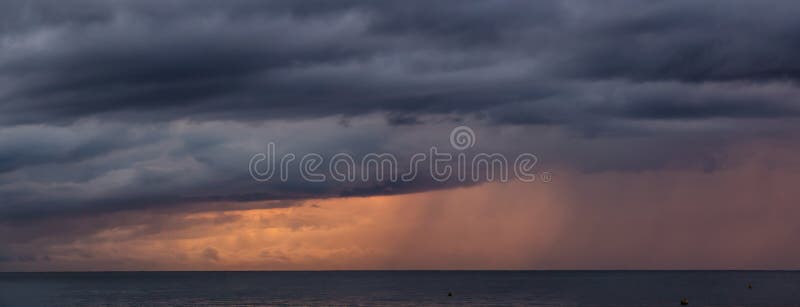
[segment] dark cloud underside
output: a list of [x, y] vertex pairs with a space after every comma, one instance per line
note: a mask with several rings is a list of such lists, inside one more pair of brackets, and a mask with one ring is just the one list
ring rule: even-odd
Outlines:
[[112, 211], [201, 202], [236, 202], [401, 193], [453, 187], [424, 180], [408, 184], [316, 185], [293, 181], [268, 186], [251, 181], [246, 169], [247, 161], [269, 141], [278, 141], [285, 152], [394, 152], [402, 157], [445, 140], [453, 125], [467, 123], [483, 133], [483, 149], [500, 152], [536, 151], [554, 166], [590, 172], [655, 170], [674, 167], [713, 171], [725, 166], [725, 150], [737, 144], [794, 135], [800, 113], [799, 6], [796, 1], [668, 1], [648, 2], [622, 1], [401, 1], [76, 1], [68, 5], [55, 1], [3, 1], [0, 10], [0, 218], [36, 217], [59, 213]]

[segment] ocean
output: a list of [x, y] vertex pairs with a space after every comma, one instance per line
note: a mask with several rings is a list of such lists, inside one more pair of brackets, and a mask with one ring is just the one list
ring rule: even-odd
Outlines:
[[255, 306], [297, 305], [342, 306], [406, 306], [410, 305], [487, 306], [679, 306], [681, 299], [686, 298], [691, 306], [800, 306], [800, 272], [788, 271], [315, 271], [311, 272], [107, 272], [85, 273], [0, 273], [0, 306], [198, 306], [220, 305]]

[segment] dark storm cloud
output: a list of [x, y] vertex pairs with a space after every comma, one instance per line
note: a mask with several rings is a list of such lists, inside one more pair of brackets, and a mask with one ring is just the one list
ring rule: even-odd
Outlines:
[[4, 148], [0, 155], [0, 173], [10, 172], [23, 167], [29, 167], [44, 164], [53, 164], [69, 162], [78, 162], [113, 151], [126, 149], [153, 141], [153, 135], [135, 134], [122, 127], [104, 127], [105, 131], [98, 131], [93, 124], [76, 129], [61, 129], [50, 126], [19, 126], [0, 130], [0, 148]]
[[[589, 12], [588, 22], [583, 22], [580, 27], [585, 30], [574, 42], [575, 52], [568, 52], [570, 58], [576, 60], [568, 70], [576, 77], [602, 78], [617, 77], [639, 80], [679, 80], [689, 82], [699, 82], [713, 80], [741, 80], [758, 81], [781, 80], [797, 80], [800, 64], [794, 54], [800, 45], [800, 39], [795, 32], [800, 24], [794, 17], [800, 10], [797, 4], [790, 1], [771, 1], [768, 6], [763, 3], [748, 1], [733, 1], [722, 3], [707, 1], [664, 1], [660, 2], [624, 3], [625, 9], [602, 3], [595, 3], [592, 8], [602, 13]], [[613, 4], [624, 4], [614, 0]]]
[[[548, 97], [607, 89], [567, 86], [563, 83], [610, 79], [657, 82], [678, 81], [701, 87], [703, 82], [741, 80], [761, 82], [796, 79], [800, 66], [794, 55], [800, 42], [796, 35], [798, 6], [790, 2], [765, 4], [738, 2], [725, 5], [693, 1], [642, 3], [614, 2], [607, 4], [566, 1], [519, 2], [515, 1], [409, 3], [373, 2], [181, 2], [83, 2], [84, 9], [65, 8], [51, 2], [6, 2], [0, 67], [3, 123], [61, 122], [101, 114], [129, 120], [169, 120], [177, 118], [213, 118], [254, 119], [366, 114], [372, 112], [475, 113], [498, 105], [523, 101], [533, 104]], [[730, 116], [725, 104], [701, 110], [678, 103], [662, 111], [659, 105], [632, 113], [655, 117]], [[557, 122], [578, 121], [593, 108], [570, 108]], [[731, 108], [744, 109], [735, 103]]]
[[[277, 142], [280, 156], [290, 152], [300, 156], [310, 153], [317, 153], [328, 159], [339, 151], [349, 153], [358, 159], [379, 148], [398, 157], [400, 167], [407, 167], [411, 151], [427, 152], [428, 146], [447, 140], [449, 132], [441, 128], [435, 135], [441, 140], [420, 142], [409, 147], [398, 143], [408, 143], [408, 136], [387, 137], [394, 132], [377, 116], [372, 124], [357, 121], [352, 129], [341, 127], [337, 119], [259, 124], [230, 122], [181, 122], [145, 125], [86, 122], [64, 127], [49, 127], [46, 134], [60, 142], [35, 134], [38, 128], [30, 126], [18, 126], [14, 129], [5, 129], [8, 140], [27, 140], [27, 144], [43, 146], [39, 151], [28, 145], [29, 155], [22, 154], [20, 149], [11, 158], [26, 157], [33, 153], [40, 155], [24, 164], [19, 162], [16, 168], [0, 173], [0, 192], [4, 197], [0, 207], [0, 220], [23, 220], [50, 215], [69, 215], [143, 209], [153, 210], [191, 204], [204, 209], [216, 203], [215, 210], [222, 210], [224, 206], [241, 209], [236, 203], [275, 200], [297, 200], [309, 198], [408, 193], [457, 186], [456, 182], [436, 182], [425, 176], [424, 165], [419, 180], [408, 183], [362, 182], [342, 183], [335, 181], [312, 183], [303, 180], [297, 163], [292, 164], [287, 181], [258, 182], [252, 179], [248, 170], [248, 162], [253, 154], [263, 152], [266, 141]], [[91, 150], [99, 146], [87, 140], [116, 145], [113, 150]], [[297, 131], [316, 131], [299, 139]], [[76, 156], [73, 152], [91, 152], [84, 157]], [[419, 127], [430, 132], [431, 126]]]
[[[403, 157], [431, 146], [430, 139], [445, 140], [453, 125], [465, 123], [495, 132], [493, 151], [546, 151], [554, 165], [574, 167], [583, 171], [638, 171], [665, 168], [677, 164], [710, 172], [725, 165], [718, 148], [726, 148], [733, 142], [797, 131], [798, 96], [799, 5], [791, 1], [752, 2], [516, 1], [400, 1], [77, 1], [68, 6], [56, 1], [3, 1], [0, 10], [0, 219], [171, 206], [188, 203], [237, 202], [413, 192], [454, 186], [422, 180], [403, 185], [318, 185], [297, 181], [265, 186], [252, 181], [245, 169], [251, 155], [263, 150], [265, 142], [279, 140], [285, 151], [331, 153], [393, 152]], [[512, 127], [517, 132], [501, 134], [497, 127]]]

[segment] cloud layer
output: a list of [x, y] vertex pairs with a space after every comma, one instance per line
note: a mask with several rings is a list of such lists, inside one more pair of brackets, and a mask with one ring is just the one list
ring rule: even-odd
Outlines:
[[390, 112], [411, 116], [434, 113], [472, 115], [486, 113], [494, 122], [578, 124], [586, 120], [684, 118], [797, 117], [797, 90], [794, 86], [800, 66], [794, 55], [799, 42], [795, 36], [797, 5], [790, 1], [762, 4], [740, 1], [723, 6], [699, 1], [639, 4], [619, 0], [607, 5], [577, 1], [541, 1], [534, 3], [499, 1], [467, 4], [452, 2], [396, 4], [367, 2], [301, 3], [274, 1], [184, 2], [84, 2], [80, 11], [47, 2], [10, 2], [6, 3], [0, 70], [2, 78], [3, 124], [68, 122], [99, 115], [132, 121], [217, 118], [255, 120]]
[[[470, 3], [459, 1], [334, 1], [79, 1], [68, 6], [54, 1], [10, 1], [0, 4], [0, 223], [132, 212], [162, 208], [191, 211], [285, 207], [299, 200], [360, 195], [386, 195], [454, 188], [460, 183], [439, 183], [426, 178], [407, 183], [310, 184], [298, 179], [267, 184], [252, 181], [247, 168], [251, 155], [264, 151], [267, 142], [276, 142], [279, 153], [362, 154], [390, 152], [403, 159], [434, 146], [448, 147], [448, 134], [454, 126], [469, 125], [478, 133], [477, 151], [506, 153], [533, 152], [541, 158], [541, 170], [588, 174], [681, 171], [708, 173], [734, 169], [749, 159], [747, 146], [778, 146], [780, 151], [795, 151], [800, 112], [798, 6], [795, 1], [729, 1], [723, 4], [709, 1], [638, 2], [634, 1], [485, 1]], [[209, 259], [225, 257], [211, 246], [203, 253]]]

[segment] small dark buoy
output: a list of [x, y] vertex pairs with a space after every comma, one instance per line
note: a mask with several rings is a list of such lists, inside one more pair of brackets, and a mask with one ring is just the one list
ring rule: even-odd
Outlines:
[[452, 297], [453, 295], [453, 293], [452, 292], [448, 292], [448, 297]]
[[684, 298], [680, 301], [680, 305], [687, 305], [689, 304], [688, 299]]
[[747, 287], [748, 289], [752, 289], [753, 288], [751, 283], [748, 283]]

